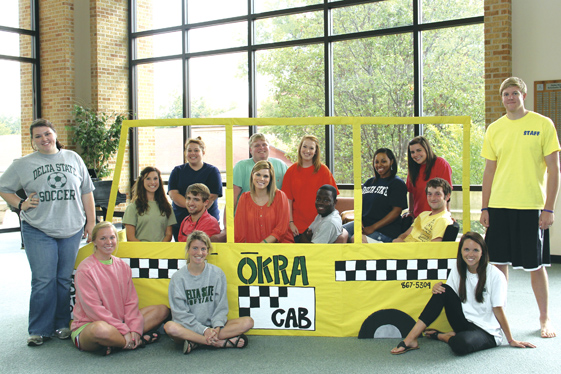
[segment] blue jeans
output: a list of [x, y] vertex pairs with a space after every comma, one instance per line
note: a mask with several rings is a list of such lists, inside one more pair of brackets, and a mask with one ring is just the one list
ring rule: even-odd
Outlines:
[[49, 337], [53, 334], [55, 330], [64, 327], [69, 327], [70, 315], [70, 293], [71, 279], [83, 230], [68, 238], [59, 239], [51, 237], [23, 221], [22, 226], [22, 231], [25, 248], [32, 275], [28, 331], [30, 335], [39, 335]]
[[[376, 231], [367, 236], [370, 238], [381, 242], [388, 243], [390, 243], [394, 240], [392, 238], [385, 235], [377, 231]], [[349, 235], [349, 240], [351, 239], [354, 234], [354, 220], [343, 225], [343, 229], [344, 228], [348, 231]], [[363, 238], [361, 238], [356, 242], [361, 242]]]

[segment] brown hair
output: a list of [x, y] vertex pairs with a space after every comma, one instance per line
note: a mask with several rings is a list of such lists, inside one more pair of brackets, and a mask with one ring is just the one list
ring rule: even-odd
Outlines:
[[186, 191], [186, 195], [190, 193], [194, 196], [199, 196], [202, 198], [203, 202], [209, 200], [210, 198], [210, 191], [206, 185], [202, 183], [194, 183], [189, 186]]
[[476, 301], [480, 303], [484, 302], [483, 294], [485, 286], [487, 265], [489, 264], [489, 256], [487, 244], [481, 235], [475, 232], [467, 232], [462, 237], [459, 243], [457, 255], [457, 269], [460, 276], [460, 279], [458, 291], [458, 296], [462, 302], [466, 302], [466, 283], [467, 265], [463, 259], [462, 252], [465, 241], [469, 239], [473, 241], [481, 247], [482, 253], [477, 269], [478, 281], [475, 292]]
[[302, 138], [298, 147], [297, 161], [298, 167], [303, 167], [303, 162], [301, 154], [301, 149], [305, 140], [309, 140], [314, 142], [316, 147], [316, 151], [314, 155], [312, 160], [314, 168], [314, 173], [317, 173], [319, 171], [322, 164], [321, 161], [321, 150], [318, 138], [313, 135], [304, 135]]
[[171, 206], [166, 197], [160, 171], [156, 167], [148, 166], [142, 170], [138, 179], [132, 189], [132, 193], [133, 197], [132, 200], [136, 205], [138, 215], [144, 215], [149, 209], [149, 204], [146, 191], [144, 184], [144, 181], [151, 172], [156, 172], [159, 180], [159, 186], [155, 193], [154, 198], [158, 205], [161, 215], [165, 215], [168, 219], [172, 213]]
[[[31, 141], [31, 145], [33, 149], [34, 148], [33, 141], [33, 131], [35, 128], [42, 127], [47, 127], [51, 129], [55, 134], [57, 134], [56, 130], [51, 122], [45, 119], [40, 118], [32, 122], [29, 129]], [[59, 141], [57, 136], [56, 142], [56, 146], [58, 150], [63, 149], [64, 145]]]
[[274, 168], [270, 161], [262, 160], [256, 163], [253, 168], [251, 172], [250, 179], [250, 191], [251, 195], [255, 195], [256, 191], [255, 186], [253, 182], [253, 175], [257, 172], [261, 170], [265, 169], [269, 170], [270, 174], [270, 181], [267, 187], [267, 191], [269, 199], [267, 204], [268, 208], [273, 203], [275, 196], [277, 187], [276, 186], [276, 181]]
[[426, 153], [426, 164], [424, 180], [428, 180], [433, 166], [434, 166], [437, 157], [434, 153], [428, 141], [425, 137], [421, 136], [414, 137], [409, 143], [407, 151], [408, 165], [408, 172], [410, 176], [411, 183], [412, 183], [414, 187], [419, 176], [421, 165], [414, 161], [411, 155], [410, 146], [417, 144], [421, 145], [424, 149]]

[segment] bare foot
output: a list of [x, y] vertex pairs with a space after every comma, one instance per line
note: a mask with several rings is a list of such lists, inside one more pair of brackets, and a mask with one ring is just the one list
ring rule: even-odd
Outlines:
[[552, 338], [556, 337], [556, 333], [549, 319], [548, 318], [545, 322], [541, 322], [541, 337], [544, 338]]

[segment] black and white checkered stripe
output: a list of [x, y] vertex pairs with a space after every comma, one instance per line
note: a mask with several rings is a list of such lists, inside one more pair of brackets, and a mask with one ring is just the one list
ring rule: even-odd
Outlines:
[[132, 274], [132, 278], [162, 279], [170, 279], [174, 273], [182, 267], [186, 265], [186, 259], [159, 259], [137, 258], [120, 258], [131, 267]]
[[[279, 308], [280, 303], [279, 302], [280, 298], [286, 298], [288, 295], [288, 287], [266, 286], [238, 286], [238, 296], [240, 305], [245, 305], [249, 304], [249, 307], [239, 307], [239, 317], [250, 316], [250, 310], [253, 308], [259, 308], [262, 306], [269, 308]], [[242, 302], [243, 299], [249, 299], [249, 303]]]
[[456, 264], [456, 259], [416, 259], [402, 260], [387, 259], [383, 260], [362, 260], [340, 261], [335, 261], [335, 281], [386, 281], [427, 280], [442, 280], [447, 279], [449, 272]]

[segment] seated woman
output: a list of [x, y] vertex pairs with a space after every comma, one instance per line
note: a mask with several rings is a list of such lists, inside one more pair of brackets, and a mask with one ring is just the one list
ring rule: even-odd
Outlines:
[[172, 321], [167, 322], [164, 326], [166, 332], [177, 344], [183, 344], [183, 353], [188, 354], [201, 345], [211, 346], [221, 348], [245, 348], [248, 343], [248, 338], [244, 333], [253, 327], [253, 318], [247, 317], [227, 320], [228, 311], [227, 288], [225, 273], [215, 265], [206, 263], [206, 258], [213, 248], [208, 236], [203, 231], [194, 231], [188, 236], [186, 244], [186, 255], [187, 265], [173, 274], [169, 286], [169, 301], [172, 313]]
[[139, 310], [138, 305], [138, 297], [132, 281], [131, 269], [124, 261], [111, 255], [117, 250], [118, 238], [115, 227], [109, 222], [104, 221], [96, 225], [92, 232], [92, 239], [94, 246], [94, 253], [80, 263], [75, 275], [76, 303], [73, 311], [74, 319], [71, 326], [72, 332], [71, 337], [77, 348], [86, 351], [92, 351], [104, 349], [104, 354], [109, 355], [113, 348], [126, 349], [134, 349], [157, 341], [159, 337], [155, 330], [169, 316], [169, 309], [164, 305], [155, 305], [146, 307]]
[[160, 172], [157, 168], [149, 166], [143, 169], [137, 181], [132, 190], [132, 202], [127, 207], [123, 219], [123, 223], [126, 229], [127, 241], [145, 241], [154, 242], [171, 241], [172, 235], [172, 225], [176, 224], [176, 219], [170, 204], [167, 199], [164, 190]]
[[428, 140], [422, 136], [418, 136], [409, 141], [407, 188], [409, 192], [409, 215], [415, 218], [424, 211], [430, 211], [431, 209], [427, 201], [425, 189], [427, 182], [436, 177], [444, 179], [452, 186], [452, 171], [448, 162], [442, 158], [435, 155]]
[[[417, 339], [424, 330], [426, 337], [446, 342], [456, 354], [462, 355], [498, 346], [502, 341], [501, 329], [510, 346], [522, 348], [527, 347], [535, 348], [534, 344], [515, 340], [512, 336], [504, 310], [506, 302], [507, 283], [503, 273], [496, 267], [489, 264], [488, 248], [483, 238], [478, 233], [469, 232], [463, 235], [459, 244], [457, 255], [457, 266], [452, 269], [446, 284], [436, 283], [432, 291], [433, 295], [420, 316], [417, 322], [404, 340], [399, 343], [397, 347], [391, 350], [391, 354], [401, 354], [419, 348]], [[443, 308], [453, 331], [445, 333], [432, 329], [426, 329], [439, 315]]]
[[[362, 242], [381, 242], [388, 243], [392, 241], [401, 234], [401, 213], [403, 209], [407, 208], [407, 188], [404, 182], [397, 175], [398, 163], [392, 151], [387, 148], [380, 148], [374, 153], [373, 165], [375, 177], [369, 179], [363, 184], [362, 193], [362, 221], [363, 231]], [[350, 242], [354, 242], [354, 222], [350, 222], [342, 226], [349, 232]]]
[[328, 167], [321, 162], [321, 158], [319, 141], [314, 135], [305, 135], [301, 140], [298, 149], [298, 162], [289, 167], [283, 179], [282, 190], [289, 199], [290, 211], [290, 227], [296, 241], [299, 242], [300, 235], [306, 231], [315, 219], [316, 215], [315, 203], [317, 190], [323, 185], [329, 184], [336, 188], [338, 195], [339, 193], [335, 180]]
[[286, 195], [276, 188], [274, 168], [269, 161], [262, 160], [255, 164], [250, 175], [250, 191], [242, 194], [238, 202], [236, 214], [234, 219], [235, 229], [235, 242], [259, 243], [257, 242], [270, 243], [280, 242], [285, 243], [294, 243], [294, 238], [289, 227], [289, 207]]

